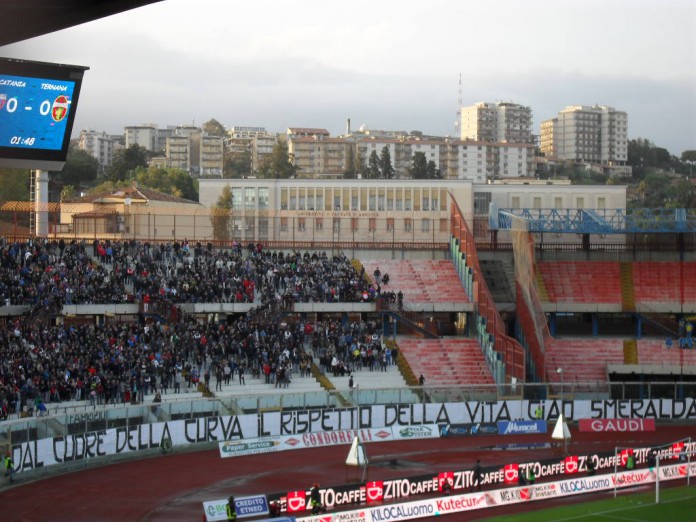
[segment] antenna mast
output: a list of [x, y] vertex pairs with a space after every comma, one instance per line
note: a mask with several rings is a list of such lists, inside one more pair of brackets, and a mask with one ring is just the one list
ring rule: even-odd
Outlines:
[[462, 100], [462, 83], [461, 72], [459, 78], [458, 99], [456, 115], [455, 126], [454, 128], [455, 132], [455, 139], [461, 139], [461, 108], [463, 103]]

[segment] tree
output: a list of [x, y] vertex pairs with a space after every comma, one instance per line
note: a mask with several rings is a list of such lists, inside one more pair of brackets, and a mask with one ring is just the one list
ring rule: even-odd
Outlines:
[[64, 185], [60, 193], [60, 201], [62, 202], [67, 201], [75, 197], [76, 195], [76, 191], [74, 186], [70, 185]]
[[230, 223], [230, 211], [233, 207], [233, 198], [232, 191], [229, 185], [225, 185], [216, 203], [211, 210], [211, 223], [213, 227], [213, 235], [216, 240], [223, 241], [229, 241], [231, 238]]
[[638, 185], [637, 189], [641, 200], [641, 203], [644, 204], [645, 202], [646, 184], [645, 180], [642, 180]]
[[634, 177], [639, 179], [645, 176], [647, 168], [652, 167], [667, 170], [672, 170], [686, 172], [686, 167], [677, 158], [672, 156], [665, 148], [659, 147], [647, 139], [638, 138], [634, 140], [629, 140], [627, 150], [627, 164], [633, 167], [634, 173]]
[[357, 174], [363, 175], [362, 174], [366, 172], [367, 172], [367, 167], [365, 162], [365, 158], [361, 155], [359, 151], [356, 149], [355, 153]]
[[412, 162], [410, 170], [411, 176], [415, 179], [427, 179], [427, 169], [428, 165], [425, 153], [421, 152], [415, 152], [412, 157]]
[[644, 184], [645, 182], [644, 197], [644, 205], [648, 208], [659, 208], [664, 207], [667, 200], [671, 199], [672, 195], [670, 189], [670, 183], [665, 175], [651, 171], [645, 177]]
[[65, 164], [63, 168], [60, 172], [56, 172], [53, 177], [56, 182], [63, 186], [69, 185], [75, 187], [84, 188], [90, 185], [97, 177], [101, 167], [100, 166], [98, 160], [85, 151], [71, 145], [69, 149]]
[[696, 162], [696, 150], [686, 150], [688, 151], [683, 151], [681, 155], [681, 160], [685, 162]]
[[103, 182], [90, 188], [87, 192], [87, 194], [93, 194], [110, 193], [114, 192], [118, 188], [128, 187], [131, 185], [131, 181], [127, 180], [122, 180], [115, 182], [107, 180]]
[[441, 172], [433, 160], [429, 160], [427, 166], [427, 178], [430, 179], [441, 179]]
[[134, 171], [134, 176], [140, 186], [147, 187], [160, 192], [193, 201], [198, 201], [198, 190], [197, 181], [186, 172], [178, 169], [151, 167], [147, 169], [140, 167]]
[[395, 174], [395, 170], [392, 165], [390, 154], [388, 146], [383, 146], [379, 160], [379, 166], [382, 179], [393, 179]]
[[223, 170], [225, 178], [242, 178], [250, 175], [252, 170], [251, 152], [245, 151], [241, 153], [234, 152], [226, 152], [224, 162]]
[[148, 163], [148, 153], [146, 149], [135, 144], [125, 149], [121, 149], [115, 152], [112, 164], [108, 171], [106, 178], [110, 181], [115, 182], [128, 179], [132, 172], [139, 167], [147, 167]]
[[28, 201], [30, 192], [29, 188], [31, 180], [30, 171], [25, 169], [14, 169], [2, 168], [0, 171], [0, 201]]
[[677, 208], [687, 208], [692, 209], [696, 208], [696, 188], [691, 181], [683, 179], [678, 182], [675, 187], [675, 200]]
[[207, 135], [211, 136], [215, 136], [225, 138], [227, 134], [226, 128], [220, 122], [213, 118], [202, 125], [202, 129]]
[[295, 176], [296, 172], [296, 167], [293, 163], [293, 156], [289, 153], [287, 141], [279, 141], [275, 144], [271, 154], [263, 163], [259, 169], [259, 175], [264, 178], [287, 179]]
[[374, 149], [370, 155], [368, 161], [368, 166], [366, 171], [368, 179], [378, 179], [380, 176], [380, 169], [379, 158], [376, 151]]
[[346, 179], [353, 179], [357, 177], [356, 159], [354, 155], [353, 148], [348, 144], [345, 151], [346, 157], [346, 166], [343, 173], [343, 177]]

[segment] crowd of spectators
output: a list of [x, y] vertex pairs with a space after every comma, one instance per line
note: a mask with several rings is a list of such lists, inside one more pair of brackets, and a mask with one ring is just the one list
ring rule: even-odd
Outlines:
[[75, 241], [69, 242], [44, 240], [21, 243], [2, 240], [0, 244], [0, 302], [6, 306], [27, 305], [57, 311], [65, 304], [133, 303], [145, 300], [167, 300], [173, 303], [223, 303], [269, 301], [273, 299], [301, 302], [354, 302], [375, 300], [377, 292], [373, 284], [359, 274], [344, 255], [286, 253], [264, 250], [260, 244], [246, 251], [240, 248], [221, 249], [199, 243], [192, 246], [186, 241], [154, 244], [132, 241], [95, 241], [91, 244]]
[[[203, 384], [205, 390], [216, 390], [238, 378], [241, 386], [249, 375], [280, 387], [288, 387], [293, 373], [309, 374], [313, 355], [322, 361], [326, 371], [335, 371], [334, 361], [339, 361], [347, 371], [368, 367], [385, 356], [376, 324], [330, 321], [315, 323], [280, 319], [283, 306], [288, 301], [371, 301], [377, 296], [374, 286], [342, 255], [270, 252], [255, 244], [252, 248], [218, 249], [208, 245], [182, 243], [158, 244], [131, 241], [94, 243], [53, 241], [14, 243], [0, 240], [0, 295], [5, 305], [31, 305], [31, 309], [20, 317], [7, 318], [0, 334], [0, 418], [63, 401], [90, 401], [93, 405], [142, 402], [147, 394], [182, 393]], [[153, 321], [143, 314], [131, 322], [110, 322], [106, 324], [61, 324], [50, 314], [59, 314], [63, 304], [151, 302], [160, 300], [172, 304], [187, 302], [253, 302], [256, 306], [249, 312], [223, 323], [203, 322], [189, 315], [176, 322]]]
[[312, 339], [313, 351], [325, 373], [330, 373], [336, 376], [350, 375], [352, 372], [366, 369], [370, 371], [386, 371], [388, 366], [396, 363], [397, 351], [388, 347], [383, 341], [381, 329], [378, 324], [373, 321], [363, 321], [344, 324], [332, 322], [327, 325], [319, 335], [315, 334]]

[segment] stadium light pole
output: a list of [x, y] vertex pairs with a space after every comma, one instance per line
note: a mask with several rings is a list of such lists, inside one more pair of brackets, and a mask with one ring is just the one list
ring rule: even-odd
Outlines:
[[[658, 504], [660, 503], [660, 457], [659, 452], [656, 456], [656, 469], [655, 473], [656, 477], [656, 488], [655, 492], [656, 494], [655, 499], [655, 503]], [[688, 472], [687, 475], [688, 477]]]
[[561, 386], [560, 390], [561, 400], [563, 400], [564, 394], [564, 383], [563, 372], [563, 368], [559, 367], [556, 370], [557, 374], [561, 375], [560, 376], [561, 382]]

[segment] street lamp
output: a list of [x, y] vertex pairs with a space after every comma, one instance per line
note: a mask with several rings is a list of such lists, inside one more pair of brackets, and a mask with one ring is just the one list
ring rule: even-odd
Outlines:
[[563, 393], [564, 383], [563, 374], [563, 370], [560, 366], [556, 369], [556, 373], [560, 375], [561, 383], [561, 399], [563, 399]]

